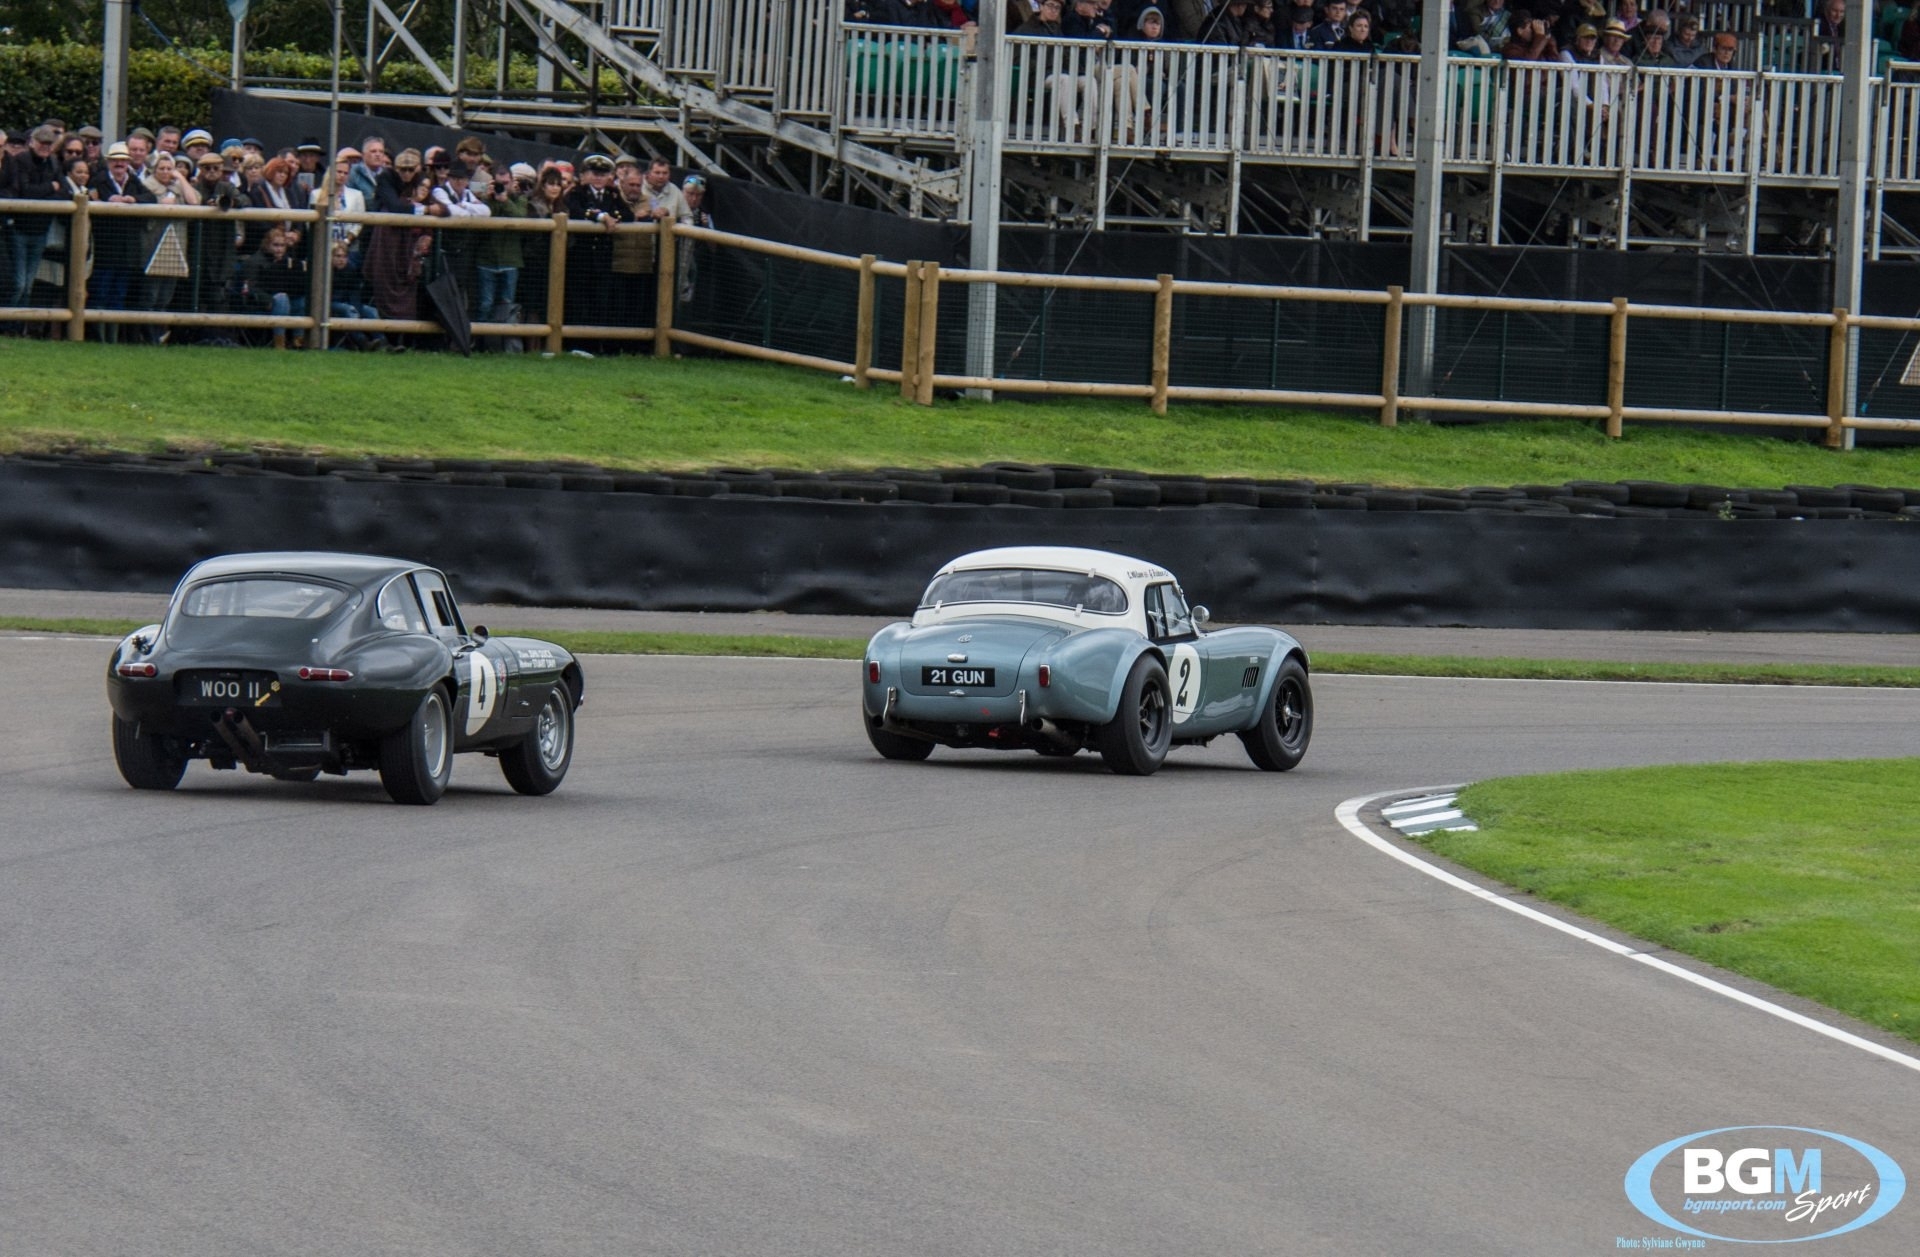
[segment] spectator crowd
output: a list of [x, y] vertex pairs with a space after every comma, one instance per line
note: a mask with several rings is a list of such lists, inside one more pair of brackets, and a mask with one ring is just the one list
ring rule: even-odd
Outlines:
[[[451, 148], [398, 148], [371, 134], [329, 156], [317, 139], [272, 151], [255, 138], [216, 140], [207, 129], [139, 128], [110, 141], [97, 128], [50, 119], [33, 128], [7, 132], [0, 162], [0, 200], [184, 206], [298, 212], [329, 205], [329, 215], [386, 213], [418, 220], [412, 227], [328, 219], [325, 240], [306, 240], [307, 222], [294, 217], [200, 215], [185, 219], [92, 215], [88, 257], [73, 259], [65, 216], [27, 211], [0, 214], [0, 307], [63, 305], [68, 266], [84, 265], [89, 310], [305, 317], [314, 265], [330, 266], [333, 317], [410, 320], [426, 317], [422, 289], [436, 275], [453, 273], [475, 321], [523, 322], [523, 299], [543, 319], [550, 251], [518, 231], [437, 231], [444, 219], [564, 217], [575, 221], [567, 252], [567, 322], [578, 325], [643, 323], [650, 317], [655, 264], [652, 236], [614, 232], [620, 224], [665, 220], [711, 228], [706, 179], [694, 173], [676, 185], [667, 161], [598, 154], [540, 165], [494, 159], [478, 137], [463, 138]], [[91, 325], [100, 340], [141, 339], [163, 344], [188, 337], [164, 322], [127, 324], [101, 320]], [[680, 249], [675, 284], [682, 301], [693, 298], [697, 250]], [[335, 338], [335, 347], [399, 348], [402, 339], [358, 332]], [[191, 339], [231, 344], [231, 329], [195, 326]], [[6, 327], [14, 335], [45, 324]], [[275, 331], [274, 344], [299, 343]]]
[[[1371, 0], [1370, 5], [1322, 0], [1311, 6], [1264, 0], [845, 0], [848, 21], [907, 27], [962, 30], [977, 23], [981, 3], [1004, 3], [1006, 31], [1019, 35], [1153, 42], [1174, 42], [1322, 52], [1417, 51], [1421, 45], [1422, 0]], [[1688, 0], [1677, 0], [1670, 9], [1641, 10], [1638, 0], [1524, 0], [1524, 9], [1501, 0], [1473, 0], [1461, 6], [1449, 0], [1446, 40], [1453, 51], [1522, 59], [1684, 68], [1710, 65], [1715, 44], [1740, 38], [1735, 32], [1706, 30]], [[1845, 0], [1767, 0], [1776, 16], [1813, 20], [1815, 37], [1832, 40], [1844, 34]], [[1894, 51], [1903, 60], [1920, 61], [1920, 6], [1909, 6]]]

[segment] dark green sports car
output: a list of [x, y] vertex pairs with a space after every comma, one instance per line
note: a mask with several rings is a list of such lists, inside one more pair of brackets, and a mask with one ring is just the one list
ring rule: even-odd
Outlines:
[[197, 563], [180, 582], [162, 623], [141, 628], [116, 646], [107, 673], [114, 754], [121, 776], [136, 789], [171, 790], [192, 759], [298, 781], [374, 768], [393, 800], [430, 805], [445, 793], [455, 752], [479, 752], [497, 758], [508, 783], [521, 794], [547, 795], [561, 783], [572, 759], [575, 713], [584, 696], [581, 666], [567, 650], [547, 641], [489, 636], [483, 627], [467, 628], [443, 573], [405, 560], [323, 552], [233, 554]]

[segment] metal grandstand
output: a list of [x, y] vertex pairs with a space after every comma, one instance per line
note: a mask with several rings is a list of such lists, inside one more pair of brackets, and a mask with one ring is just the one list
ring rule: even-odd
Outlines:
[[[541, 134], [588, 146], [618, 145], [665, 154], [678, 164], [924, 217], [968, 219], [973, 186], [991, 190], [1002, 222], [1369, 240], [1407, 239], [1414, 234], [1419, 56], [1334, 54], [1004, 36], [997, 69], [1005, 88], [988, 146], [980, 138], [982, 43], [974, 33], [845, 23], [838, 0], [498, 0], [511, 30], [488, 50], [456, 45], [450, 62], [435, 59], [407, 27], [425, 1], [366, 0], [365, 47], [370, 79], [343, 87], [346, 106], [422, 111], [446, 125]], [[1449, 56], [1441, 99], [1442, 239], [1451, 243], [1568, 245], [1816, 255], [1831, 251], [1847, 164], [1845, 84], [1838, 48], [1813, 36], [1811, 22], [1764, 16], [1759, 1], [1711, 6], [1709, 24], [1741, 34], [1739, 71], [1620, 69]], [[1868, 257], [1920, 257], [1920, 76], [1884, 59], [1868, 83], [1863, 249]], [[380, 71], [400, 57], [422, 63], [440, 88], [430, 95], [383, 91]], [[322, 84], [249, 80], [248, 90], [314, 103], [330, 96]], [[512, 87], [509, 54], [538, 57], [537, 85]], [[469, 71], [475, 55], [496, 60], [490, 84]], [[987, 146], [998, 177], [976, 184]]]

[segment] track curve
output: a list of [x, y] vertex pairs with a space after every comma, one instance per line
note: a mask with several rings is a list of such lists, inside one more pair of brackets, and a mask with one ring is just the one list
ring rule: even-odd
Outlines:
[[[1742, 1122], [1786, 1122], [1852, 1134], [1920, 1166], [1920, 1088], [1892, 1066], [1476, 904], [1359, 844], [1333, 818], [1340, 801], [1382, 789], [1560, 768], [1660, 762], [1920, 754], [1920, 692], [1318, 678], [1318, 733], [1305, 765], [1284, 777], [1255, 772], [1234, 740], [1176, 754], [1154, 779], [1110, 778], [1096, 761], [940, 751], [923, 766], [878, 761], [856, 728], [854, 663], [594, 657], [571, 777], [551, 799], [515, 797], [490, 762], [463, 757], [441, 806], [394, 808], [370, 775], [300, 786], [193, 768], [176, 795], [136, 795], [119, 784], [106, 749], [101, 643], [0, 637], [0, 681], [16, 715], [0, 735], [0, 1117], [8, 1150], [0, 1210], [7, 1251], [77, 1254], [438, 1253], [1582, 1253], [1648, 1232], [1621, 1193], [1621, 1175], [1640, 1152], [1683, 1132]], [[1906, 1254], [1920, 1248], [1920, 1212], [1908, 1208], [1821, 1251]]]

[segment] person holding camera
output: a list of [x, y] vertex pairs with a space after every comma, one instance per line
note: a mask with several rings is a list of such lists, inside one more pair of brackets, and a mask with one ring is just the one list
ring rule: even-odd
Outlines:
[[[512, 230], [482, 232], [475, 250], [476, 284], [476, 317], [482, 321], [512, 321], [511, 308], [516, 301], [519, 275], [524, 261], [522, 233]], [[530, 198], [535, 186], [535, 171], [527, 163], [515, 163], [505, 172], [496, 169], [486, 198], [492, 217], [523, 219], [531, 216]]]

